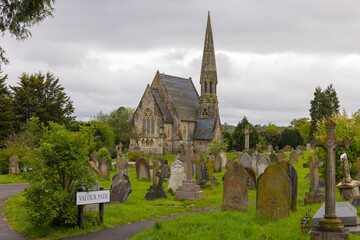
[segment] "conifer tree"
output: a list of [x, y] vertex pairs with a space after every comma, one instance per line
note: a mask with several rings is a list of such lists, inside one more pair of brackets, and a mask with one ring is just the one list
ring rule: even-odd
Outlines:
[[259, 143], [260, 139], [258, 131], [255, 128], [248, 120], [245, 116], [240, 123], [236, 126], [232, 135], [234, 149], [238, 151], [242, 151], [245, 147], [245, 140], [244, 129], [248, 124], [249, 128], [253, 131], [250, 133], [249, 140], [249, 147], [251, 148], [255, 148], [256, 144]]
[[12, 100], [9, 89], [6, 85], [5, 80], [7, 79], [7, 75], [3, 76], [0, 76], [0, 146], [4, 145], [3, 144], [3, 141], [6, 136], [13, 131], [14, 127], [15, 119], [14, 111], [12, 103]]

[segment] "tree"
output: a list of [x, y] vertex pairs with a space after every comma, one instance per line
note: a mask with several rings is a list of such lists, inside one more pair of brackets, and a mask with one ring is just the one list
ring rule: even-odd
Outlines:
[[263, 130], [260, 133], [260, 134], [263, 138], [265, 142], [266, 146], [270, 144], [274, 147], [279, 145], [280, 140], [281, 136], [281, 130], [274, 124], [270, 123], [269, 125], [265, 126]]
[[6, 85], [5, 80], [7, 79], [7, 75], [6, 75], [2, 77], [0, 75], [0, 146], [4, 145], [3, 144], [4, 139], [13, 131], [15, 123], [15, 117], [12, 99], [10, 92], [7, 86]]
[[259, 143], [260, 139], [258, 131], [256, 130], [252, 124], [251, 125], [245, 116], [240, 123], [236, 126], [232, 135], [234, 149], [238, 151], [242, 151], [245, 147], [245, 140], [244, 129], [248, 124], [251, 131], [252, 129], [252, 133], [250, 133], [249, 140], [249, 147], [251, 148], [255, 148], [257, 143]]
[[[52, 16], [54, 0], [0, 0], [0, 31], [3, 35], [7, 32], [9, 32], [11, 36], [15, 36], [17, 40], [24, 40], [31, 36], [31, 32], [29, 30], [30, 27], [44, 20], [47, 16]], [[0, 66], [2, 62], [6, 64], [10, 62], [5, 56], [5, 50], [0, 47]]]
[[307, 123], [308, 121], [309, 123], [309, 118], [305, 117], [301, 118], [295, 118], [290, 122], [290, 126], [294, 128], [297, 128]]
[[216, 155], [220, 152], [225, 151], [226, 151], [228, 147], [228, 143], [225, 141], [223, 141], [213, 140], [209, 147], [209, 152]]
[[59, 83], [59, 78], [55, 78], [53, 74], [49, 72], [45, 75], [40, 72], [30, 75], [24, 73], [20, 78], [19, 86], [14, 86], [10, 88], [13, 90], [13, 101], [15, 109], [15, 112], [18, 116], [19, 123], [23, 123], [32, 117], [38, 117], [42, 123], [47, 124], [47, 122], [52, 121], [61, 124], [69, 124], [75, 117], [70, 116], [74, 111], [72, 102], [65, 92], [63, 87]]
[[30, 185], [25, 191], [25, 204], [28, 216], [34, 224], [45, 225], [49, 223], [57, 226], [68, 225], [72, 226], [76, 224], [77, 216], [75, 202], [75, 192], [81, 187], [88, 189], [92, 187], [95, 183], [95, 176], [92, 171], [88, 162], [89, 150], [90, 143], [92, 136], [91, 129], [87, 128], [82, 128], [77, 132], [66, 130], [65, 126], [50, 122], [49, 125], [49, 130], [45, 133], [38, 149], [35, 157], [28, 159], [26, 163], [32, 170], [26, 172], [25, 177], [30, 181]]
[[338, 113], [339, 111], [339, 102], [335, 89], [334, 89], [332, 84], [331, 84], [326, 88], [325, 92], [324, 90], [323, 92], [319, 86], [315, 89], [314, 95], [314, 99], [310, 102], [311, 106], [309, 110], [311, 118], [310, 136], [311, 135], [313, 135], [316, 130], [316, 127], [317, 123], [321, 122], [324, 118], [330, 118], [334, 113]]
[[287, 145], [289, 145], [295, 148], [299, 145], [302, 145], [303, 143], [303, 139], [300, 133], [297, 129], [293, 129], [287, 128], [288, 129], [284, 129], [284, 130], [281, 134], [281, 136], [279, 144], [279, 148], [283, 148]]
[[227, 131], [223, 131], [223, 139], [226, 143], [227, 141], [227, 147], [226, 152], [228, 152], [233, 149], [233, 140], [231, 134]]

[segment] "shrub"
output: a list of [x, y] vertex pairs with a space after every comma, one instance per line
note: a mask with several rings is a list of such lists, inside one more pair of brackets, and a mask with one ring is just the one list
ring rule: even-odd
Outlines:
[[136, 150], [129, 153], [129, 161], [134, 162], [140, 157], [140, 151]]
[[109, 166], [110, 171], [112, 168], [112, 166], [111, 155], [107, 148], [103, 147], [104, 148], [99, 149], [98, 153], [99, 157], [99, 159], [102, 159], [104, 157], [106, 158]]

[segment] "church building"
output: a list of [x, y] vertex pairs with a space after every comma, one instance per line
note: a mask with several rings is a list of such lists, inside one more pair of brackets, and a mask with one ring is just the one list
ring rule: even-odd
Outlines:
[[208, 13], [208, 17], [205, 38], [200, 79], [201, 90], [200, 97], [191, 78], [184, 78], [168, 75], [157, 71], [151, 85], [147, 85], [146, 89], [134, 114], [132, 119], [133, 129], [133, 138], [130, 139], [130, 149], [137, 149], [147, 153], [153, 152], [155, 154], [171, 154], [181, 152], [185, 152], [185, 147], [190, 146], [196, 153], [207, 153], [209, 146], [213, 140], [222, 141], [222, 129], [219, 114], [217, 92], [217, 85], [218, 81], [217, 76], [215, 56], [213, 36], [210, 18], [210, 13]]

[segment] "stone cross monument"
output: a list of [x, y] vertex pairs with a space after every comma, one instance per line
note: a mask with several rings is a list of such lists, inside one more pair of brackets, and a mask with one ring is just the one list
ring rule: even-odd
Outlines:
[[252, 131], [249, 127], [249, 125], [246, 125], [244, 130], [245, 140], [245, 150], [249, 150], [249, 136]]
[[325, 136], [321, 139], [312, 139], [311, 144], [314, 149], [317, 144], [325, 149], [327, 153], [326, 166], [326, 177], [325, 200], [325, 211], [324, 218], [320, 219], [319, 224], [319, 228], [316, 230], [312, 230], [310, 235], [310, 239], [324, 239], [325, 235], [331, 235], [338, 234], [335, 236], [341, 237], [345, 234], [349, 234], [344, 232], [344, 227], [340, 219], [337, 218], [336, 213], [336, 208], [335, 191], [336, 187], [335, 176], [336, 170], [335, 166], [336, 154], [336, 149], [341, 146], [349, 147], [351, 143], [348, 138], [342, 139], [338, 139], [336, 132], [336, 123], [331, 120], [326, 122], [326, 132]]

